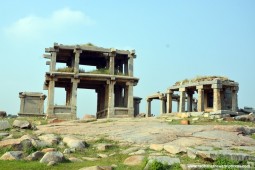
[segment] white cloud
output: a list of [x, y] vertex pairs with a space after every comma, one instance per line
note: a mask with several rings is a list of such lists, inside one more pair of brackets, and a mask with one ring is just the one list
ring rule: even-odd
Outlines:
[[59, 10], [55, 11], [48, 17], [43, 17], [32, 15], [22, 18], [17, 21], [16, 21], [10, 25], [11, 26], [5, 28], [4, 31], [5, 35], [12, 39], [28, 39], [28, 38], [32, 40], [39, 39], [47, 34], [49, 34], [57, 32], [64, 32], [78, 26], [83, 27], [81, 26], [89, 25], [93, 24], [93, 21], [81, 11], [75, 11], [68, 8], [66, 8]]

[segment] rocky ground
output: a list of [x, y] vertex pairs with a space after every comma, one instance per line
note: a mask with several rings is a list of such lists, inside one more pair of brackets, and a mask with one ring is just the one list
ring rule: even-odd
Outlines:
[[[156, 162], [166, 163], [170, 166], [175, 166], [175, 169], [201, 169], [207, 165], [216, 166], [213, 162], [217, 162], [219, 159], [224, 160], [232, 160], [233, 166], [242, 166], [242, 168], [253, 167], [255, 160], [255, 140], [251, 137], [255, 132], [255, 128], [251, 126], [229, 125], [174, 125], [169, 123], [167, 119], [147, 118], [142, 118], [126, 119], [109, 119], [97, 120], [91, 119], [87, 120], [65, 121], [63, 122], [56, 120], [44, 125], [34, 125], [29, 122], [22, 120], [15, 120], [11, 125], [6, 122], [7, 120], [0, 121], [0, 135], [1, 139], [0, 144], [0, 148], [12, 148], [1, 155], [0, 160], [21, 160], [38, 161], [46, 164], [50, 166], [63, 162], [66, 160], [73, 162], [96, 161], [92, 169], [129, 169], [150, 169], [150, 165]], [[96, 156], [92, 157], [87, 155], [76, 155], [76, 157], [71, 154], [87, 148], [88, 144], [93, 145], [93, 152], [96, 152]], [[120, 155], [124, 155], [122, 162], [115, 161], [115, 163], [102, 167], [98, 163], [100, 160], [114, 158]], [[34, 151], [29, 154], [23, 152], [28, 148], [34, 148]], [[15, 138], [13, 132], [17, 133], [18, 130], [22, 135]], [[29, 133], [22, 129], [32, 129]], [[121, 168], [122, 164], [126, 166]], [[110, 148], [115, 147], [115, 149]], [[216, 168], [208, 167], [214, 169]]]

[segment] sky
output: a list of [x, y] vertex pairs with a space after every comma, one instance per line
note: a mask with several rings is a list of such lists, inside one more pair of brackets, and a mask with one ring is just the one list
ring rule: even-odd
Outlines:
[[[54, 42], [65, 44], [84, 44], [89, 42], [101, 47], [123, 49], [135, 49], [137, 57], [134, 61], [134, 75], [140, 79], [134, 90], [134, 95], [143, 98], [140, 107], [141, 112], [146, 112], [146, 97], [159, 91], [164, 92], [177, 81], [198, 76], [216, 75], [225, 76], [239, 83], [238, 99], [240, 108], [247, 106], [255, 107], [255, 91], [254, 87], [255, 81], [255, 0], [156, 0], [130, 0], [126, 1], [108, 0], [103, 1], [95, 0], [53, 0], [36, 1], [28, 0], [10, 0], [1, 2], [0, 9], [0, 96], [0, 109], [14, 115], [18, 113], [20, 105], [19, 92], [41, 92], [47, 95], [47, 91], [43, 90], [43, 85], [45, 77], [45, 72], [49, 70], [45, 60], [42, 56], [45, 52], [45, 48], [53, 46]], [[77, 111], [77, 116], [81, 117], [85, 114], [96, 114], [96, 94], [94, 90], [78, 89]], [[57, 89], [55, 103], [64, 104], [65, 93], [64, 89]], [[152, 102], [152, 113], [157, 115], [160, 111], [159, 101]], [[46, 98], [45, 107], [47, 102]]]

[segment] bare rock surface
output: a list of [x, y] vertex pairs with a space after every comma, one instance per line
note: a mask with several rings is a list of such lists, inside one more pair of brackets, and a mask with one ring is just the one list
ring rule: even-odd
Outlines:
[[44, 134], [46, 135], [39, 136], [39, 138], [40, 140], [45, 142], [46, 144], [50, 146], [56, 144], [58, 144], [60, 140], [60, 137], [59, 137], [54, 134]]
[[26, 157], [25, 160], [33, 161], [38, 160], [39, 160], [43, 157], [45, 153], [40, 151], [37, 151], [33, 153]]
[[[53, 124], [55, 125], [42, 125], [38, 126], [38, 133], [53, 133], [65, 135], [70, 134], [84, 135], [87, 138], [95, 138], [95, 136], [103, 136], [109, 139], [123, 143], [135, 144], [141, 146], [150, 146], [150, 144], [172, 144], [183, 148], [201, 145], [215, 147], [244, 146], [255, 146], [255, 140], [246, 134], [254, 133], [255, 128], [238, 126], [210, 125], [205, 126], [203, 125], [170, 125], [166, 122], [155, 118], [143, 118], [139, 119], [123, 118], [121, 119], [99, 120], [95, 122], [78, 123], [74, 121], [69, 121]], [[136, 152], [134, 150], [128, 153]]]

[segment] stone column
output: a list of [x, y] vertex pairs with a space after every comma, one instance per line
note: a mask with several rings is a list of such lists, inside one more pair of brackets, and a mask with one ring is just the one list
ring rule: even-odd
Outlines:
[[184, 88], [179, 88], [180, 96], [180, 103], [179, 110], [180, 114], [181, 112], [185, 112], [185, 105], [186, 93], [186, 89]]
[[198, 91], [198, 95], [197, 110], [199, 112], [203, 112], [204, 110], [204, 91], [203, 87], [204, 89], [203, 85], [198, 85], [200, 86], [196, 86], [196, 88]]
[[133, 61], [135, 54], [135, 53], [136, 52], [132, 51], [131, 51], [129, 56], [128, 54], [128, 75], [132, 77], [133, 77], [133, 63], [134, 65]]
[[187, 108], [188, 112], [192, 112], [192, 101], [193, 103], [192, 99], [193, 101], [193, 96], [194, 92], [192, 91], [190, 91], [186, 94], [188, 94], [187, 101]]
[[79, 69], [80, 55], [82, 52], [83, 51], [78, 48], [77, 48], [75, 49], [74, 50], [75, 55], [74, 62], [74, 73], [79, 73]]
[[116, 49], [114, 49], [112, 48], [111, 50], [109, 64], [109, 70], [111, 75], [114, 75], [115, 71], [115, 63]]
[[173, 91], [169, 90], [168, 89], [167, 96], [167, 113], [171, 113], [172, 111], [172, 99]]
[[72, 117], [75, 117], [76, 119], [77, 102], [77, 91], [78, 83], [81, 81], [78, 79], [74, 79], [73, 77], [72, 81], [72, 85], [71, 100], [71, 111]]
[[124, 74], [127, 75], [128, 75], [128, 58], [124, 60]]
[[55, 81], [56, 81], [58, 80], [54, 78], [50, 78], [49, 84], [48, 87], [48, 95], [47, 110], [47, 114], [49, 115], [53, 115], [54, 113], [54, 97], [55, 85]]
[[114, 100], [115, 102], [114, 97], [114, 89], [115, 81], [110, 80], [109, 82], [108, 97], [109, 97], [108, 100], [108, 116], [106, 117], [110, 118], [113, 117], [115, 113], [114, 112]]
[[134, 115], [134, 106], [133, 101], [134, 103], [133, 92], [133, 83], [131, 82], [127, 82], [126, 84], [128, 87], [128, 103], [127, 108], [128, 106], [128, 115], [129, 117], [133, 117]]
[[221, 93], [220, 91], [222, 87], [222, 84], [214, 84], [212, 85], [213, 91], [213, 111], [215, 112], [221, 110]]
[[50, 72], [55, 72], [56, 70], [56, 63], [57, 51], [52, 51], [51, 54], [50, 68]]
[[66, 92], [66, 106], [70, 106], [71, 98], [71, 90], [70, 86], [69, 86], [65, 88]]
[[232, 110], [233, 112], [237, 112], [238, 108], [238, 98], [237, 100], [238, 87], [233, 87], [232, 92]]
[[180, 108], [179, 110], [180, 106], [180, 99], [177, 99], [177, 112], [179, 112]]
[[147, 115], [145, 116], [150, 117], [151, 117], [151, 103], [152, 99], [147, 99]]
[[128, 107], [128, 87], [126, 84], [126, 87], [124, 89], [124, 107]]

